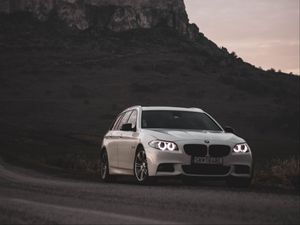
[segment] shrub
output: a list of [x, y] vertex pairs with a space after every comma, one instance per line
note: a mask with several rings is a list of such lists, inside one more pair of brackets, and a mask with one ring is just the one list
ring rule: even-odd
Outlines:
[[292, 185], [298, 187], [299, 187], [300, 169], [300, 160], [298, 159], [291, 158], [291, 159], [284, 160], [278, 159], [277, 160], [273, 160], [271, 170], [272, 171], [272, 175], [280, 180], [284, 184]]
[[233, 51], [234, 52], [230, 53], [231, 57], [235, 59], [236, 59], [238, 58], [237, 54]]
[[299, 189], [300, 187], [300, 182], [299, 184], [300, 176], [300, 159], [296, 157], [292, 157], [288, 159], [275, 159], [271, 160], [268, 164], [267, 162], [264, 167], [257, 170], [255, 176], [255, 182], [258, 184], [273, 186], [280, 186], [288, 188]]
[[267, 70], [267, 72], [272, 73], [276, 73], [276, 70], [274, 68], [270, 68], [272, 69]]

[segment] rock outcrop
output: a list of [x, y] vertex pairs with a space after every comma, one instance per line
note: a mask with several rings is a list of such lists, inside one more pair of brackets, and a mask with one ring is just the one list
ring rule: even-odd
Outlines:
[[183, 0], [3, 0], [3, 2], [0, 6], [0, 11], [10, 13], [18, 11], [27, 11], [32, 13], [39, 19], [43, 21], [47, 20], [52, 16], [56, 16], [69, 26], [80, 30], [84, 30], [92, 27], [96, 27], [102, 29], [108, 29], [112, 31], [119, 32], [141, 28], [151, 28], [159, 26], [166, 26], [174, 29], [181, 34], [193, 39], [198, 35], [199, 29], [195, 24], [189, 24], [188, 16], [185, 9], [185, 5]]

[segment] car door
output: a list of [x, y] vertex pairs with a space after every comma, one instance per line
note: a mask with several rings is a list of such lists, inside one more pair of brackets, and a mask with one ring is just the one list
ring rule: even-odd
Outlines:
[[[122, 131], [122, 137], [121, 142], [120, 142], [118, 147], [119, 163], [119, 167], [123, 169], [130, 170], [134, 169], [133, 168], [134, 159], [136, 147], [138, 143], [138, 133], [135, 131]], [[127, 122], [125, 123], [130, 123], [132, 124], [132, 128], [136, 128], [137, 120], [137, 114], [138, 116], [137, 110], [133, 110]]]
[[110, 167], [112, 167], [117, 168], [118, 166], [118, 145], [117, 147], [120, 137], [120, 130], [118, 130], [119, 125], [124, 115], [124, 113], [123, 113], [119, 115], [115, 121], [113, 126], [112, 127], [110, 133], [109, 131], [109, 135], [106, 136], [107, 142], [106, 148], [107, 148], [109, 163]]
[[122, 147], [123, 143], [123, 137], [124, 131], [121, 131], [122, 125], [126, 124], [132, 112], [132, 110], [125, 112], [116, 129], [115, 134], [116, 140], [115, 138], [115, 143], [117, 147], [118, 162], [118, 166], [116, 167], [120, 168], [120, 147]]

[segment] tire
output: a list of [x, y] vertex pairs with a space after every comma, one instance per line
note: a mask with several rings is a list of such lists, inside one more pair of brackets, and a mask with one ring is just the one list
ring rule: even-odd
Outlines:
[[226, 180], [227, 185], [230, 187], [246, 188], [250, 187], [252, 180], [251, 176], [250, 178], [242, 178], [236, 177], [230, 176], [232, 177], [228, 177]]
[[141, 147], [139, 147], [136, 152], [134, 162], [133, 168], [134, 172], [134, 176], [138, 184], [149, 184], [151, 179], [149, 176], [148, 171], [148, 167], [146, 154], [145, 150]]
[[105, 182], [109, 182], [111, 181], [111, 177], [109, 173], [109, 165], [108, 158], [106, 150], [103, 150], [100, 156], [100, 176], [101, 180]]

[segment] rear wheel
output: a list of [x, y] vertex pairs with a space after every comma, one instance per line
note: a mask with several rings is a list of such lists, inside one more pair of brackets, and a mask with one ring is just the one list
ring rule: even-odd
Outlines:
[[104, 182], [108, 182], [111, 181], [111, 177], [109, 173], [109, 165], [107, 153], [104, 149], [104, 151], [102, 151], [100, 158], [100, 176], [101, 180], [106, 181]]
[[136, 179], [137, 183], [141, 184], [145, 184], [149, 182], [150, 179], [148, 173], [148, 167], [146, 154], [145, 150], [141, 147], [137, 150], [135, 157], [134, 164], [134, 175]]

